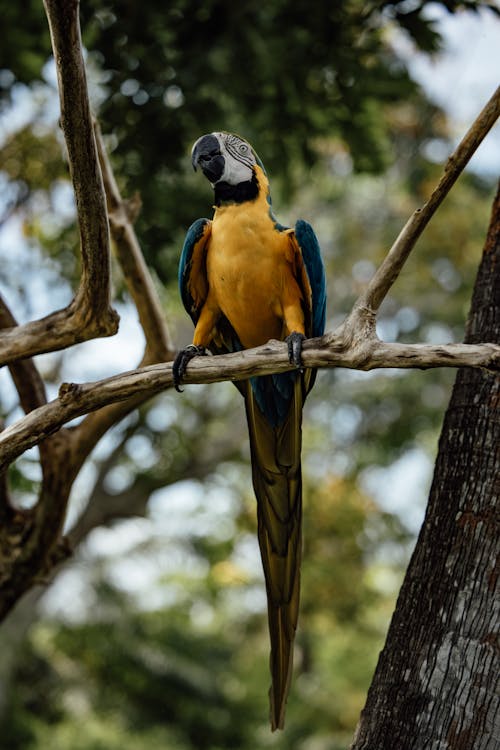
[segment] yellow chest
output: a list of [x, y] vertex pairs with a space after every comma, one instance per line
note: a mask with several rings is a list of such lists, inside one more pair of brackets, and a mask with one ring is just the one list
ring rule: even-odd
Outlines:
[[255, 346], [272, 338], [280, 338], [282, 330], [282, 307], [283, 289], [291, 275], [289, 232], [277, 232], [269, 213], [267, 203], [263, 206], [257, 201], [245, 206], [229, 206], [217, 209], [213, 220], [211, 237], [207, 253], [207, 275], [210, 292], [239, 335], [244, 346]]

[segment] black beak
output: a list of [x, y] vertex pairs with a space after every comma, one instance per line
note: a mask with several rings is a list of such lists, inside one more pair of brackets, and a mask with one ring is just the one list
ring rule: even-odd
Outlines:
[[220, 150], [220, 145], [218, 140], [214, 135], [205, 135], [198, 139], [194, 145], [192, 152], [192, 162], [194, 170], [199, 166], [204, 174], [210, 182], [214, 184], [219, 181], [224, 171], [225, 162]]

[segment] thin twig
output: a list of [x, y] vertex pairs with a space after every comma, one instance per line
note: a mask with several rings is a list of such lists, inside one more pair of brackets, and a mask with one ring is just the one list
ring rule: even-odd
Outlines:
[[140, 322], [146, 338], [149, 361], [168, 361], [174, 359], [175, 351], [158, 295], [143, 256], [126, 206], [120, 194], [106, 151], [98, 124], [94, 123], [97, 148], [104, 184], [112, 236], [115, 244], [115, 253], [124, 274], [126, 283], [138, 312]]
[[372, 278], [367, 288], [360, 296], [354, 306], [354, 310], [364, 308], [373, 312], [377, 311], [389, 290], [396, 280], [403, 266], [421, 234], [482, 141], [493, 126], [500, 115], [500, 87], [498, 87], [446, 163], [442, 177], [428, 200], [421, 208], [417, 209], [408, 221], [391, 248], [388, 254]]

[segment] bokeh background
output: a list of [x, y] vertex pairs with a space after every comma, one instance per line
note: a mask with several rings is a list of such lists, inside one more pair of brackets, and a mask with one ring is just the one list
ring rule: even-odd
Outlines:
[[[0, 749], [5, 750], [206, 750], [272, 748], [306, 750], [336, 750], [348, 746], [383, 642], [399, 586], [423, 516], [441, 422], [454, 377], [452, 370], [371, 372], [321, 371], [304, 413], [305, 533], [301, 615], [286, 732], [270, 735], [267, 718], [268, 646], [265, 592], [258, 550], [243, 403], [229, 383], [187, 387], [182, 395], [168, 392], [149, 402], [103, 438], [75, 484], [67, 524], [82, 539], [71, 561], [45, 586], [30, 592], [0, 628]], [[413, 210], [427, 198], [450, 151], [498, 84], [500, 19], [488, 2], [268, 2], [258, 8], [247, 0], [114, 2], [82, 2], [82, 27], [91, 94], [123, 194], [140, 193], [143, 208], [135, 226], [178, 347], [191, 341], [191, 323], [180, 306], [175, 273], [185, 231], [194, 219], [211, 214], [211, 191], [205, 180], [190, 170], [190, 144], [203, 133], [221, 129], [239, 132], [255, 145], [270, 175], [275, 210], [282, 224], [306, 218], [319, 236], [328, 277], [328, 329], [340, 323]], [[59, 130], [55, 75], [42, 3], [12, 4], [2, 0], [0, 67], [0, 290], [21, 323], [69, 303], [80, 272], [75, 211]], [[495, 128], [426, 231], [382, 309], [378, 335], [387, 341], [460, 342], [500, 165], [500, 134]], [[142, 332], [117, 267], [113, 282], [122, 325], [116, 338], [84, 343], [66, 352], [36, 357], [53, 396], [62, 380], [89, 381], [135, 367], [143, 351]], [[16, 463], [9, 476], [20, 506], [32, 504], [40, 477], [35, 448]], [[8, 425], [22, 414], [7, 373], [0, 371], [0, 415]]]

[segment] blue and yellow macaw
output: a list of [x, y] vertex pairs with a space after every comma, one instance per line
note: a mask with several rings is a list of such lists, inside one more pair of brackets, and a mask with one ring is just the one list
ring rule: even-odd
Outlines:
[[186, 236], [179, 267], [179, 282], [182, 301], [195, 326], [192, 345], [181, 351], [174, 362], [174, 383], [178, 388], [190, 359], [209, 350], [215, 355], [259, 346], [271, 339], [287, 340], [290, 361], [298, 369], [280, 374], [257, 377], [235, 383], [244, 397], [250, 438], [253, 484], [257, 500], [258, 536], [266, 583], [271, 651], [270, 717], [272, 729], [283, 728], [286, 701], [292, 674], [293, 646], [299, 611], [302, 497], [301, 472], [301, 424], [303, 403], [315, 380], [315, 371], [301, 367], [302, 342], [305, 338], [323, 335], [325, 325], [326, 291], [324, 270], [317, 239], [310, 225], [300, 219], [292, 230], [279, 224], [272, 211], [268, 179], [262, 163], [248, 142], [233, 134], [217, 132], [200, 137], [193, 146], [192, 161], [195, 171], [199, 166], [214, 188], [215, 212], [212, 220], [200, 219], [193, 223]]

